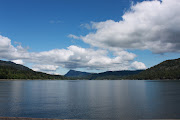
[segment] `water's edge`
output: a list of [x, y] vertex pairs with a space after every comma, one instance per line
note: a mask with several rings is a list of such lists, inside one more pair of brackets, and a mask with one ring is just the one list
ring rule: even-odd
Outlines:
[[[31, 118], [17, 117], [0, 117], [0, 120], [69, 120], [67, 119], [56, 119], [42, 118]], [[76, 120], [77, 120], [77, 119], [76, 118]]]

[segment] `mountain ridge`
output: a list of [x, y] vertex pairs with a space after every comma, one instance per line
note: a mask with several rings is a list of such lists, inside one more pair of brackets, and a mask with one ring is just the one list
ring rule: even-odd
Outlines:
[[[109, 80], [123, 79], [128, 80], [136, 80], [134, 79], [141, 80], [158, 80], [175, 79], [175, 80], [178, 79], [179, 81], [180, 77], [180, 58], [176, 59], [174, 59], [166, 60], [152, 67], [145, 70], [131, 70], [113, 71], [108, 71], [100, 73], [88, 73], [91, 75], [81, 77], [78, 79], [82, 79], [97, 80], [95, 79], [100, 80], [106, 79]], [[79, 72], [81, 71], [77, 71], [75, 72]]]
[[132, 75], [137, 74], [145, 70], [130, 70], [114, 71], [108, 71], [100, 73], [91, 73], [79, 71], [73, 70], [68, 71], [70, 72], [66, 72], [68, 73], [64, 75], [67, 77], [68, 77], [80, 79], [91, 79], [89, 80], [98, 79], [118, 79], [124, 76]]
[[145, 70], [133, 70], [113, 71], [108, 71], [100, 73], [93, 73], [83, 72], [79, 71], [71, 70], [64, 76], [58, 75], [52, 75], [40, 72], [33, 71], [33, 70], [27, 67], [22, 65], [16, 64], [10, 61], [4, 61], [0, 60], [0, 79], [60, 79], [58, 80], [65, 79], [70, 79], [74, 80], [78, 79], [97, 80], [105, 80], [103, 79], [112, 80], [121, 80], [119, 79], [132, 80], [136, 79], [139, 80], [157, 80], [172, 79], [170, 80], [176, 79], [180, 80], [180, 58], [176, 59], [173, 59], [164, 61], [152, 67]]
[[83, 72], [74, 70], [70, 70], [63, 76], [70, 77], [84, 77], [91, 74], [93, 73]]

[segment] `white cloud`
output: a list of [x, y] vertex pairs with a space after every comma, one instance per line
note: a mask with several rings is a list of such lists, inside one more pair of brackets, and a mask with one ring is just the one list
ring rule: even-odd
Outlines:
[[21, 59], [17, 60], [12, 60], [13, 63], [14, 61], [14, 63], [23, 65], [24, 64], [23, 60], [19, 60]]
[[11, 40], [8, 38], [0, 35], [0, 44], [1, 42], [0, 46], [0, 50], [2, 50], [4, 48], [9, 48], [7, 47], [11, 46]]
[[72, 45], [73, 46], [70, 46], [66, 49], [56, 49], [49, 51], [37, 53], [32, 53], [31, 55], [36, 59], [30, 59], [30, 61], [36, 63], [51, 64], [60, 66], [66, 68], [71, 69], [82, 68], [102, 70], [108, 70], [117, 69], [115, 70], [129, 69], [131, 61], [136, 57], [136, 55], [132, 53], [129, 53], [125, 51], [120, 52], [115, 54], [116, 56], [112, 58], [108, 57], [108, 52], [105, 50], [99, 50], [87, 49]]
[[41, 64], [35, 64], [37, 65], [33, 65], [32, 68], [34, 71], [44, 71], [48, 72], [47, 71], [49, 72], [52, 71], [50, 72], [55, 71], [60, 67], [53, 65], [41, 65], [43, 64], [39, 65]]
[[15, 47], [11, 44], [11, 40], [8, 38], [0, 35], [0, 58], [5, 58], [9, 60], [11, 60], [24, 59], [29, 58], [29, 54], [25, 48], [24, 48], [20, 45], [19, 45], [16, 47]]
[[96, 22], [92, 23], [92, 28], [96, 29], [96, 33], [90, 33], [85, 36], [81, 36], [80, 38], [85, 42], [92, 45], [93, 46], [107, 49], [115, 51], [115, 50], [130, 49], [146, 49], [150, 50], [154, 53], [178, 52], [180, 52], [180, 0], [166, 0], [158, 1], [160, 0], [156, 0], [152, 1], [145, 1], [132, 6], [130, 10], [128, 11], [122, 16], [123, 20], [116, 22], [112, 20], [108, 20], [104, 22]]
[[138, 69], [142, 70], [143, 69], [147, 69], [147, 68], [144, 63], [135, 61], [131, 64], [132, 69]]
[[3, 59], [7, 59], [19, 64], [24, 64], [23, 60], [27, 63], [31, 63], [33, 64], [32, 69], [36, 71], [42, 71], [48, 73], [55, 73], [56, 70], [60, 67], [71, 69], [75, 69], [82, 68], [89, 70], [123, 70], [132, 69], [131, 64], [134, 59], [136, 56], [135, 54], [124, 51], [114, 52], [114, 57], [109, 57], [108, 55], [108, 51], [100, 49], [95, 50], [91, 48], [84, 48], [72, 45], [73, 46], [70, 46], [66, 49], [54, 49], [49, 51], [37, 52], [29, 52], [21, 46], [13, 47], [15, 46], [11, 45], [11, 41], [9, 38], [1, 36], [0, 42], [4, 43], [2, 45], [1, 43], [0, 58]]

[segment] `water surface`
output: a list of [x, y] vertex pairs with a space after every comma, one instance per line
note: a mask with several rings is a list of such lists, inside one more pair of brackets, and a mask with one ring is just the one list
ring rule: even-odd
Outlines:
[[23, 80], [19, 81], [0, 81], [0, 116], [15, 117], [22, 117], [45, 118], [74, 119], [127, 119], [131, 120], [138, 119], [175, 119], [180, 118], [180, 81], [156, 81], [116, 80], [109, 81], [107, 80], [79, 80], [75, 81], [71, 80]]

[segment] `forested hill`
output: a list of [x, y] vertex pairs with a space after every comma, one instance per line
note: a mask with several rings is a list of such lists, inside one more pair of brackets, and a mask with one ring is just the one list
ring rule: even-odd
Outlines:
[[0, 60], [0, 79], [67, 79], [63, 76], [59, 75], [52, 75], [40, 72], [36, 72], [30, 69], [29, 68], [22, 65], [16, 64], [12, 62], [8, 61], [4, 61]]
[[164, 79], [180, 79], [180, 57], [179, 59], [169, 60], [163, 62], [159, 64], [144, 71], [136, 75], [129, 77], [129, 79], [138, 79], [142, 80], [145, 79], [143, 80], [151, 79], [149, 80]]
[[71, 70], [64, 76], [70, 77], [76, 79], [82, 79], [97, 80], [102, 80], [106, 79], [111, 80], [117, 79], [115, 80], [119, 79], [123, 79], [123, 77], [137, 74], [143, 71], [144, 70], [133, 70], [135, 71], [131, 70], [117, 71], [110, 71], [99, 73], [90, 73], [78, 71], [72, 70]]
[[92, 80], [92, 79], [103, 80], [103, 79], [112, 80], [124, 79], [124, 77], [138, 74], [143, 71], [145, 70], [125, 70], [121, 71], [109, 71], [95, 74], [91, 74], [91, 75], [87, 77]]

